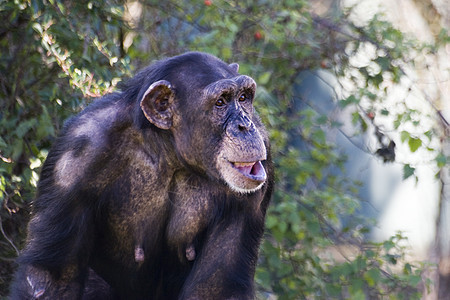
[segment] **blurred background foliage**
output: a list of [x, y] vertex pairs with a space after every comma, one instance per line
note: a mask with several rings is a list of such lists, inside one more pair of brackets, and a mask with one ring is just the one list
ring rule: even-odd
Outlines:
[[[392, 115], [391, 130], [401, 135], [401, 140], [413, 152], [426, 150], [438, 171], [446, 166], [448, 160], [441, 148], [445, 127], [438, 110], [428, 116], [405, 105], [392, 112], [386, 99], [389, 91], [383, 83], [400, 83], [410, 67], [415, 67], [417, 55], [433, 55], [449, 42], [448, 34], [443, 30], [438, 32], [432, 42], [424, 44], [408, 38], [378, 14], [362, 27], [351, 20], [352, 9], [335, 10], [331, 13], [315, 13], [313, 1], [296, 0], [272, 1], [258, 0], [236, 1], [207, 0], [171, 1], [126, 1], [0, 0], [0, 198], [0, 296], [6, 296], [15, 265], [14, 260], [23, 244], [27, 221], [41, 166], [65, 119], [81, 110], [97, 97], [116, 89], [119, 82], [155, 60], [193, 50], [204, 51], [215, 55], [228, 62], [239, 62], [241, 73], [254, 77], [258, 84], [256, 107], [270, 133], [276, 167], [276, 189], [266, 222], [266, 234], [261, 249], [256, 278], [258, 297], [262, 299], [419, 299], [432, 285], [425, 273], [430, 267], [427, 263], [406, 261], [405, 237], [400, 233], [385, 241], [375, 243], [367, 240], [366, 235], [372, 223], [358, 213], [363, 200], [358, 195], [358, 183], [348, 179], [345, 168], [347, 158], [329, 138], [329, 132], [342, 129], [343, 123], [333, 114], [321, 111], [312, 105], [305, 105], [298, 109], [295, 87], [301, 72], [326, 72], [343, 81], [335, 87], [337, 108], [351, 112], [348, 116], [354, 129], [352, 135], [373, 134], [381, 144], [371, 153], [386, 162], [395, 161], [395, 148], [391, 138], [380, 129], [376, 119]], [[351, 56], [368, 47], [373, 50], [366, 65], [352, 65]], [[435, 121], [427, 131], [417, 135], [420, 122], [427, 118]], [[404, 179], [415, 175], [415, 166], [404, 160]]]

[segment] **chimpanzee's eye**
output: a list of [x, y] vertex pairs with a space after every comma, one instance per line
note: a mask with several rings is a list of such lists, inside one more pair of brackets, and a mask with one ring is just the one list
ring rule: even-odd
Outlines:
[[225, 99], [222, 97], [221, 97], [218, 99], [217, 100], [215, 104], [216, 106], [220, 107], [225, 105]]
[[246, 93], [242, 93], [239, 97], [238, 101], [239, 100], [241, 102], [243, 102], [249, 99], [249, 98]]

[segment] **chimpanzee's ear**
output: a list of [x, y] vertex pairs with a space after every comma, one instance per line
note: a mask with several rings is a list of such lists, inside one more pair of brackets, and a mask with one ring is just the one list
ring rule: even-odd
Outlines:
[[153, 124], [159, 128], [163, 129], [167, 129], [171, 128], [172, 124], [173, 111], [172, 107], [174, 100], [175, 95], [171, 85], [168, 81], [164, 80], [160, 80], [152, 84], [147, 90], [141, 100], [140, 106], [144, 114], [149, 121]]
[[237, 73], [238, 73], [239, 69], [239, 64], [237, 63], [231, 63], [230, 65], [229, 63], [229, 67], [234, 71]]

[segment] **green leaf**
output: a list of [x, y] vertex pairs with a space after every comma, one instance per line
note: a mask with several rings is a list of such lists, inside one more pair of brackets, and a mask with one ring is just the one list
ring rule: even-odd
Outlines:
[[417, 151], [418, 148], [421, 147], [422, 143], [422, 140], [418, 138], [416, 138], [410, 137], [408, 141], [409, 149], [410, 147], [411, 152], [413, 152]]
[[266, 287], [270, 287], [270, 282], [271, 280], [270, 273], [269, 271], [262, 268], [257, 268], [256, 270], [257, 276], [256, 274], [256, 279], [258, 284], [261, 284]]
[[366, 298], [363, 289], [364, 284], [362, 279], [358, 278], [356, 278], [352, 280], [351, 285], [349, 288], [350, 293], [350, 298], [353, 300], [366, 300]]
[[319, 144], [320, 145], [324, 145], [326, 142], [326, 136], [324, 131], [322, 130], [317, 130], [312, 133], [312, 137], [313, 141]]
[[350, 95], [350, 96], [338, 102], [341, 107], [345, 107], [351, 104], [357, 104], [359, 103], [359, 99], [357, 99], [354, 95]]
[[398, 129], [399, 127], [402, 123], [404, 116], [404, 114], [400, 114], [398, 115], [397, 116], [397, 117], [393, 124], [394, 124], [395, 129]]
[[413, 276], [409, 276], [409, 284], [412, 286], [416, 286], [421, 282], [422, 278], [420, 275], [411, 275]]
[[447, 163], [447, 158], [443, 153], [439, 153], [436, 158], [437, 165], [439, 168], [443, 168]]
[[414, 174], [415, 170], [416, 169], [412, 167], [408, 164], [405, 164], [403, 168], [403, 179], [405, 180]]
[[278, 223], [278, 227], [281, 233], [285, 233], [287, 229], [288, 226], [286, 222], [285, 221], [281, 221]]
[[258, 83], [262, 85], [266, 85], [269, 81], [271, 76], [271, 72], [265, 72], [259, 76]]
[[383, 77], [381, 73], [378, 74], [372, 77], [369, 77], [372, 83], [373, 83], [378, 89], [380, 85], [383, 81]]
[[331, 284], [327, 284], [326, 287], [326, 289], [329, 295], [337, 299], [341, 298], [339, 296], [341, 295], [342, 287], [338, 285]]
[[323, 125], [327, 123], [328, 121], [328, 117], [325, 115], [321, 115], [317, 118], [316, 119], [316, 124], [321, 125]]
[[276, 217], [272, 215], [268, 215], [266, 219], [266, 227], [270, 229], [274, 227], [278, 222], [278, 221]]
[[380, 281], [380, 271], [377, 269], [371, 269], [364, 273], [364, 278], [370, 287], [375, 286], [376, 283]]
[[389, 115], [389, 111], [386, 109], [382, 109], [381, 112], [382, 115], [387, 116]]
[[402, 131], [401, 134], [401, 141], [404, 142], [410, 138], [410, 136], [409, 132], [405, 131]]
[[352, 125], [357, 125], [357, 124], [360, 120], [361, 118], [358, 112], [353, 112], [352, 115]]
[[37, 123], [37, 120], [35, 119], [31, 119], [26, 121], [21, 122], [19, 126], [16, 128], [15, 132], [18, 138], [20, 138], [24, 137], [27, 132]]
[[43, 32], [42, 26], [38, 23], [33, 23], [32, 28], [37, 32], [40, 34], [44, 33]]
[[406, 263], [404, 267], [403, 272], [406, 276], [407, 275], [412, 273], [412, 267], [410, 263]]
[[375, 61], [379, 65], [383, 72], [389, 69], [390, 65], [390, 59], [387, 58], [389, 57], [384, 56], [380, 56], [376, 58]]

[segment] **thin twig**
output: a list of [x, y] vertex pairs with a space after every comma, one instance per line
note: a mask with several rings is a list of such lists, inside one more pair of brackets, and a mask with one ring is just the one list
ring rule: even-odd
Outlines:
[[12, 240], [9, 239], [4, 230], [2, 224], [2, 219], [0, 215], [0, 230], [3, 236], [9, 243], [14, 249], [17, 255], [21, 254], [20, 253], [19, 251], [12, 241]]

